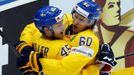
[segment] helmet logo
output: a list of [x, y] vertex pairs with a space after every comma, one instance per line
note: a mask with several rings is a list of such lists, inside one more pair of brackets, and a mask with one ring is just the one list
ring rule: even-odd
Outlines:
[[39, 15], [42, 17], [46, 16], [46, 14], [42, 13]]
[[55, 11], [57, 9], [55, 8], [51, 8], [51, 11]]
[[91, 6], [86, 2], [84, 2], [83, 5], [87, 7]]
[[98, 8], [95, 10], [99, 11], [101, 9]]

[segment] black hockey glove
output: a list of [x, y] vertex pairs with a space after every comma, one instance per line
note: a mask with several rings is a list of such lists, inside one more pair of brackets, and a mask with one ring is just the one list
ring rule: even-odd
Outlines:
[[24, 55], [20, 56], [17, 58], [16, 65], [17, 67], [24, 75], [29, 74], [32, 72], [34, 72], [31, 67], [29, 61], [29, 56], [22, 56]]
[[[100, 50], [100, 52], [98, 54], [98, 58], [97, 62], [100, 63], [101, 68], [101, 72], [106, 73], [110, 71], [111, 71], [112, 67], [116, 65], [116, 62], [114, 58], [114, 54], [112, 50], [108, 44], [102, 44]], [[102, 67], [102, 65], [103, 65], [103, 66]]]
[[23, 41], [21, 41], [17, 43], [16, 42], [15, 46], [17, 53], [18, 51], [19, 56], [17, 58], [16, 65], [17, 67], [24, 75], [31, 74], [32, 71], [34, 74], [34, 72], [31, 68], [30, 64], [29, 63], [29, 58], [31, 51], [34, 51], [34, 49], [29, 45], [25, 42]]
[[15, 45], [16, 50], [19, 54], [23, 55], [27, 55], [26, 56], [30, 54], [32, 50], [33, 51], [34, 51], [33, 47], [29, 44], [25, 43], [27, 42], [21, 41], [19, 43], [18, 41]]
[[43, 53], [36, 52], [32, 51], [29, 57], [29, 62], [31, 67], [33, 71], [38, 73], [38, 72], [42, 70], [42, 66], [39, 60], [39, 58], [43, 58]]
[[24, 75], [33, 73], [38, 74], [38, 72], [42, 70], [42, 67], [39, 61], [40, 60], [38, 59], [43, 57], [43, 54], [41, 53], [32, 51], [29, 56], [21, 56], [17, 58], [17, 60], [16, 65], [19, 69]]

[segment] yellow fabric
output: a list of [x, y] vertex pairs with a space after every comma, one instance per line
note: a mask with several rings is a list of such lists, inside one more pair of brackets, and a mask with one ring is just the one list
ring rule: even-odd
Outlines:
[[20, 41], [26, 41], [24, 42], [32, 44], [32, 40], [31, 39], [35, 33], [41, 34], [40, 33], [40, 32], [34, 24], [35, 23], [30, 23], [32, 24], [27, 25], [22, 32], [20, 37]]
[[92, 58], [90, 58], [89, 64], [90, 64], [94, 63], [96, 59], [95, 58], [98, 52], [99, 48], [99, 39], [98, 39], [96, 35], [95, 37], [94, 31], [93, 31], [89, 29], [84, 31], [83, 31], [75, 35], [72, 35], [71, 38], [71, 44], [70, 44], [72, 47], [85, 46], [88, 48], [92, 49], [93, 51], [94, 49], [94, 56], [93, 54]]
[[[63, 58], [62, 60], [50, 59], [46, 59], [44, 58], [40, 59], [41, 63], [43, 67], [42, 73], [43, 72], [47, 75], [75, 75], [79, 74], [79, 73], [81, 70], [86, 64], [87, 63], [88, 63], [89, 58], [85, 56], [78, 54], [69, 54], [68, 56]], [[78, 58], [80, 59], [77, 59]], [[81, 62], [83, 63], [80, 63]]]
[[127, 68], [119, 70], [114, 71], [109, 75], [134, 75], [134, 67], [130, 67], [128, 68]]
[[[98, 69], [97, 65], [94, 65], [96, 60], [96, 55], [98, 51], [99, 47], [99, 41], [97, 37], [96, 37], [92, 31], [88, 30], [84, 31], [76, 35], [73, 35], [72, 38], [75, 36], [75, 38], [71, 41], [71, 45], [72, 47], [76, 47], [80, 45], [79, 44], [80, 40], [79, 42], [81, 36], [87, 38], [90, 36], [91, 39], [92, 37], [92, 42], [90, 46], [86, 46], [86, 43], [84, 46], [91, 48], [93, 51], [94, 49], [94, 54], [90, 59], [89, 57], [78, 54], [69, 54], [69, 56], [63, 58], [62, 60], [48, 59], [42, 58], [44, 59], [40, 59], [41, 65], [42, 63], [43, 68], [42, 72], [43, 72], [48, 75], [99, 75], [99, 67]], [[87, 65], [86, 67], [83, 66]], [[84, 69], [82, 68], [84, 67]]]
[[72, 24], [73, 24], [73, 22], [72, 15], [70, 14], [65, 14], [63, 18], [63, 25], [65, 25], [65, 29]]
[[[36, 50], [38, 52], [42, 52], [43, 53], [45, 58], [62, 59], [64, 56], [67, 56], [69, 51], [70, 47], [66, 42], [67, 41], [61, 40], [50, 40], [42, 38], [35, 38], [37, 37], [33, 38], [33, 42], [34, 50]], [[61, 53], [63, 50], [67, 53], [63, 55], [61, 55]]]
[[78, 75], [101, 75], [99, 73], [100, 71], [98, 66], [96, 65], [90, 64], [92, 65], [87, 66], [83, 68], [81, 74]]
[[40, 37], [41, 33], [40, 32], [34, 24], [35, 23], [30, 23], [32, 24], [26, 25], [26, 26], [22, 32], [21, 33], [20, 37], [20, 41], [25, 41], [23, 42], [16, 47], [16, 50], [20, 53], [24, 47], [28, 46], [32, 46], [33, 40], [34, 39], [32, 39], [34, 34], [36, 33], [37, 35], [37, 32]]

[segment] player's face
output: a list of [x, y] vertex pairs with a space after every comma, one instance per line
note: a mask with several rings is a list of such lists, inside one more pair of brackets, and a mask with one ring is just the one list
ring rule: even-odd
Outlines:
[[72, 14], [73, 16], [73, 22], [74, 20], [73, 25], [73, 29], [74, 33], [78, 33], [84, 30], [88, 27], [89, 27], [89, 25], [88, 18], [86, 18], [76, 12]]
[[54, 25], [53, 26], [54, 36], [59, 39], [63, 37], [64, 28], [64, 24], [63, 26], [62, 21]]
[[102, 20], [105, 24], [110, 26], [119, 24], [120, 20], [119, 22], [119, 5], [118, 4], [119, 0], [106, 0], [106, 4], [104, 5], [102, 15], [101, 14]]

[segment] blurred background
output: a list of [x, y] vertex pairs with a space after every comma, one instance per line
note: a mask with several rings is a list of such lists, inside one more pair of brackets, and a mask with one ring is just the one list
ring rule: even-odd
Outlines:
[[[125, 55], [129, 53], [134, 52], [134, 0], [92, 0], [95, 1], [102, 7], [102, 13], [98, 23], [97, 23], [99, 35], [100, 37], [101, 43], [109, 43], [113, 50], [114, 50], [115, 56], [116, 57], [123, 55]], [[82, 1], [80, 0], [24, 0], [0, 0], [0, 28], [4, 33], [9, 40], [12, 45], [17, 41], [19, 40], [19, 37], [22, 30], [25, 26], [33, 21], [33, 17], [35, 13], [41, 6], [46, 5], [52, 5], [62, 9], [64, 12], [65, 13], [70, 13], [73, 7], [74, 6], [75, 6], [77, 2]], [[16, 57], [7, 41], [1, 36], [0, 37], [0, 75], [21, 75], [21, 74], [18, 70], [15, 65]], [[119, 60], [117, 60], [117, 64], [118, 63], [116, 67], [114, 67], [113, 71], [130, 67], [134, 67], [134, 56], [132, 56]]]

